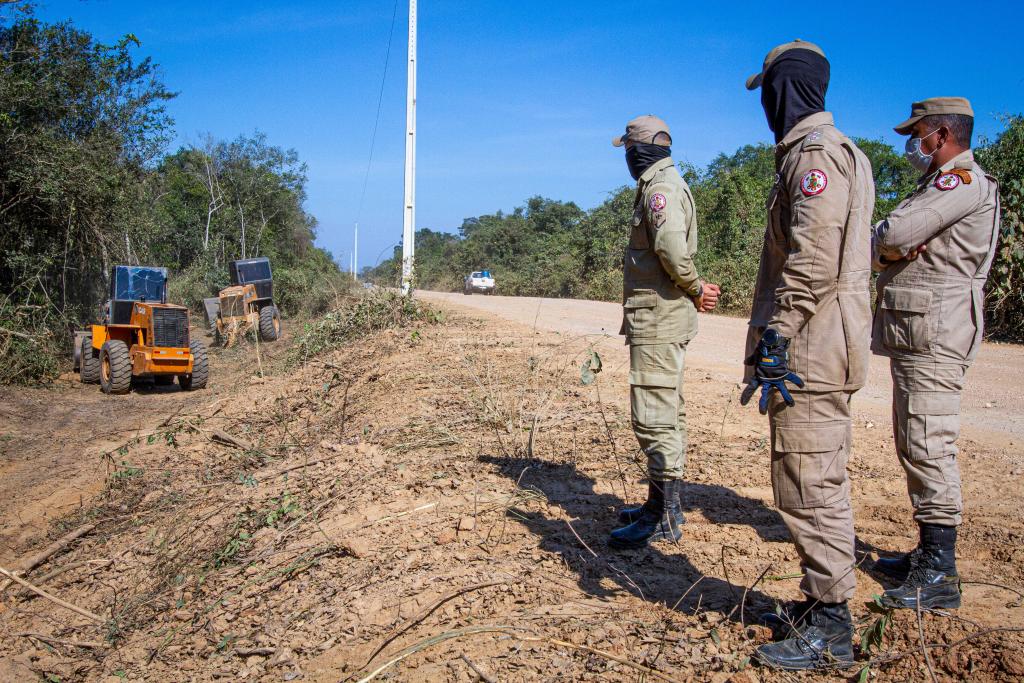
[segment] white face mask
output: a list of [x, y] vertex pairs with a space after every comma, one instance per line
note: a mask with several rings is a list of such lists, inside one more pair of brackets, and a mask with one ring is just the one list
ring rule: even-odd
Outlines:
[[933, 161], [934, 153], [930, 154], [924, 154], [921, 150], [923, 140], [935, 134], [940, 129], [937, 129], [922, 138], [909, 138], [905, 146], [905, 157], [914, 168], [922, 174], [927, 173]]

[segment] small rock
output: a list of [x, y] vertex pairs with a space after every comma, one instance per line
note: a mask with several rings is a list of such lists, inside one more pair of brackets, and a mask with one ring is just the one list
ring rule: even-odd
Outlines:
[[364, 539], [358, 538], [345, 539], [341, 544], [341, 548], [350, 555], [356, 558], [362, 558], [368, 555], [371, 551], [370, 544]]
[[986, 408], [993, 408], [995, 404], [991, 402], [986, 402], [984, 406]]
[[873, 429], [875, 426], [873, 422], [868, 421], [865, 426], [866, 426], [867, 429]]
[[461, 518], [458, 527], [460, 531], [471, 531], [475, 529], [476, 525], [476, 520], [472, 517], [466, 516]]
[[438, 545], [444, 545], [452, 543], [457, 540], [455, 533], [450, 530], [444, 530], [437, 536], [436, 543]]
[[742, 671], [736, 673], [731, 677], [729, 678], [727, 683], [760, 683], [758, 675], [751, 671]]
[[280, 648], [277, 654], [272, 661], [272, 666], [279, 666], [289, 664], [294, 661], [294, 654], [291, 649], [284, 647], [286, 648]]
[[1024, 676], [1024, 657], [1018, 652], [1006, 650], [1002, 656], [1002, 666], [1009, 674], [1017, 676]]
[[180, 621], [190, 621], [192, 618], [192, 614], [190, 611], [181, 609], [182, 610], [176, 610], [172, 615], [175, 620]]

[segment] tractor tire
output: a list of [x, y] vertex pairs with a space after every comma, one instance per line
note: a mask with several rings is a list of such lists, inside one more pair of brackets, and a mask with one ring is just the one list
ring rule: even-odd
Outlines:
[[80, 356], [79, 360], [80, 380], [83, 384], [95, 384], [99, 382], [100, 378], [100, 357], [92, 347], [92, 336], [88, 335], [83, 337], [80, 349]]
[[183, 374], [178, 376], [178, 382], [181, 389], [187, 391], [205, 388], [208, 382], [209, 370], [208, 360], [206, 348], [200, 340], [193, 340], [190, 344], [190, 349], [193, 359], [193, 370], [191, 374]]
[[262, 341], [275, 341], [280, 338], [281, 328], [281, 321], [279, 312], [276, 306], [271, 304], [260, 309], [259, 314], [259, 334]]
[[132, 378], [132, 363], [128, 347], [123, 341], [115, 340], [107, 340], [100, 351], [100, 384], [103, 392], [109, 394], [127, 394], [131, 388]]

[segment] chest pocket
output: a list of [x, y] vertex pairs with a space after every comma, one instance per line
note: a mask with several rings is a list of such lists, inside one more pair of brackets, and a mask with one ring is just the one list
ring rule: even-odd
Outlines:
[[648, 249], [650, 245], [646, 227], [644, 223], [644, 214], [643, 205], [639, 204], [634, 210], [631, 222], [631, 230], [629, 244], [629, 248], [634, 249]]

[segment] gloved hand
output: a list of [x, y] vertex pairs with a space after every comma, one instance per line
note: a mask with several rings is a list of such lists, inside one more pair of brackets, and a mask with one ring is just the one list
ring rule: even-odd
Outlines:
[[763, 334], [753, 354], [745, 360], [745, 364], [754, 366], [754, 377], [742, 393], [740, 399], [741, 405], [746, 405], [758, 387], [762, 388], [759, 403], [760, 414], [766, 414], [772, 390], [778, 390], [786, 404], [791, 406], [795, 403], [785, 384], [786, 380], [799, 387], [805, 386], [803, 380], [788, 368], [788, 353], [789, 339], [784, 338], [773, 328], [767, 328]]

